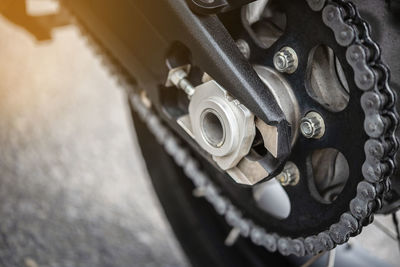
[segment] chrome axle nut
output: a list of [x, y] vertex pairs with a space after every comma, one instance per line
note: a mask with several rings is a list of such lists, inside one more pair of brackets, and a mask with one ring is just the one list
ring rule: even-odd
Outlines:
[[275, 69], [283, 73], [289, 73], [289, 74], [293, 73], [297, 70], [298, 64], [298, 58], [296, 53], [292, 48], [288, 47], [284, 47], [274, 55], [274, 57], [273, 61]]
[[200, 146], [213, 157], [213, 159], [222, 170], [228, 170], [236, 166], [243, 157], [249, 153], [256, 132], [255, 128], [254, 115], [244, 106], [231, 96], [216, 81], [212, 80], [196, 87], [189, 105], [189, 116], [190, 126], [189, 126], [191, 134]]
[[318, 139], [322, 137], [324, 135], [325, 131], [325, 124], [323, 118], [318, 113], [314, 112], [309, 112], [306, 116], [301, 119], [300, 128], [300, 130], [303, 136], [307, 138], [311, 138]]
[[293, 186], [297, 184], [299, 182], [300, 178], [300, 174], [299, 170], [296, 165], [292, 162], [288, 161], [290, 162], [287, 162], [282, 172], [276, 176], [276, 179], [280, 182], [282, 186], [286, 186], [290, 185]]

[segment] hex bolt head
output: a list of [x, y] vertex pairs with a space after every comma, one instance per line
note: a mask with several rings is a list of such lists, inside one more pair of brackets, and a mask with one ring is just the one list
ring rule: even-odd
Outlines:
[[299, 170], [296, 165], [292, 162], [288, 161], [285, 165], [283, 171], [275, 177], [280, 182], [282, 186], [288, 186], [288, 185], [292, 186], [297, 185], [300, 179], [300, 174]]
[[311, 138], [318, 139], [322, 137], [324, 135], [325, 131], [325, 124], [323, 119], [319, 113], [315, 112], [309, 112], [306, 116], [301, 119], [300, 128], [300, 130], [303, 136], [307, 138]]
[[297, 70], [298, 64], [298, 58], [296, 53], [292, 48], [288, 47], [284, 47], [274, 55], [274, 57], [273, 61], [275, 69], [279, 71], [279, 72], [286, 73], [290, 74], [295, 72]]
[[168, 76], [166, 85], [169, 86], [173, 85], [180, 89], [181, 89], [187, 94], [189, 98], [193, 95], [195, 90], [193, 86], [189, 80], [187, 79], [188, 75], [188, 71], [186, 66], [182, 66], [184, 67], [178, 67], [170, 70]]

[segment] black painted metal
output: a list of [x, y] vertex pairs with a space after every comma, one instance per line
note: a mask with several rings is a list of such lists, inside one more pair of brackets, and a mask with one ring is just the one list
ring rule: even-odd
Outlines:
[[[259, 84], [259, 79], [253, 76], [253, 70], [243, 81], [243, 72], [236, 73], [237, 66], [242, 71], [251, 66], [239, 54], [232, 40], [216, 16], [196, 16], [181, 1], [181, 5], [171, 7], [168, 2], [161, 1], [157, 6], [151, 2], [137, 1], [128, 8], [124, 4], [126, 0], [116, 0], [111, 3], [105, 0], [98, 0], [96, 6], [87, 1], [68, 0], [72, 8], [76, 7], [76, 11], [82, 17], [88, 16], [87, 23], [94, 23], [93, 13], [101, 14], [103, 20], [94, 22], [105, 25], [104, 30], [112, 30], [107, 33], [99, 35], [106, 47], [115, 47], [109, 41], [113, 39], [124, 40], [122, 48], [113, 53], [129, 72], [136, 75], [140, 87], [145, 88], [156, 107], [170, 126], [198, 151], [197, 145], [174, 122], [175, 116], [173, 112], [165, 112], [165, 106], [162, 100], [162, 95], [168, 95], [173, 92], [161, 86], [168, 70], [162, 59], [167, 53], [170, 42], [178, 41], [191, 48], [192, 60], [214, 77], [227, 89], [239, 82], [235, 75], [239, 74], [240, 84], [250, 80], [252, 84]], [[351, 98], [349, 106], [341, 112], [337, 113], [328, 112], [306, 94], [304, 86], [305, 70], [309, 51], [315, 46], [321, 43], [331, 45], [342, 63], [351, 87], [355, 88], [352, 77], [352, 69], [345, 62], [345, 50], [337, 45], [329, 28], [325, 27], [317, 13], [312, 12], [302, 1], [286, 3], [282, 0], [282, 6], [288, 13], [288, 27], [284, 35], [270, 49], [263, 49], [255, 44], [242, 26], [238, 10], [223, 14], [224, 21], [229, 21], [229, 29], [234, 39], [243, 38], [249, 42], [252, 52], [251, 63], [272, 66], [272, 55], [283, 46], [290, 44], [298, 53], [300, 60], [299, 70], [292, 75], [286, 75], [295, 90], [304, 114], [311, 110], [316, 110], [323, 114], [328, 126], [327, 134], [323, 139], [312, 141], [302, 138], [296, 144], [291, 159], [301, 167], [303, 177], [310, 177], [309, 163], [303, 160], [309, 158], [309, 153], [314, 149], [333, 146], [343, 153], [351, 164], [360, 166], [364, 158], [363, 145], [367, 138], [363, 130], [362, 124], [364, 116], [359, 104], [360, 94], [357, 90], [351, 90]], [[307, 179], [303, 179], [297, 188], [288, 189], [293, 205], [294, 214], [284, 221], [275, 219], [256, 207], [250, 190], [237, 185], [224, 175], [214, 175], [219, 183], [227, 190], [229, 195], [237, 199], [236, 205], [246, 211], [262, 225], [268, 225], [270, 232], [274, 231], [290, 236], [300, 236], [314, 234], [338, 221], [338, 216], [347, 210], [349, 201], [354, 197], [356, 184], [363, 178], [359, 169], [351, 168], [351, 178], [338, 200], [332, 204], [322, 204], [310, 197]], [[198, 34], [200, 36], [179, 36], [175, 33], [169, 37], [150, 34], [155, 26], [165, 34], [169, 28], [174, 28], [189, 35]], [[258, 100], [269, 107], [270, 103], [262, 101], [267, 97], [264, 90], [259, 88], [247, 99], [249, 104], [256, 98], [258, 92], [264, 96]], [[181, 24], [202, 23], [201, 32], [189, 32], [193, 28]], [[144, 19], [143, 14], [153, 14], [154, 20], [151, 25]], [[165, 14], [178, 14], [178, 17], [165, 18]], [[221, 60], [221, 55], [231, 57], [225, 61]], [[209, 171], [214, 173], [215, 165], [211, 164]], [[315, 226], [315, 222], [318, 217], [319, 226]], [[120, 27], [121, 23], [131, 27]], [[240, 95], [250, 93], [243, 90]], [[203, 42], [209, 36], [210, 40]], [[210, 164], [209, 160], [203, 164]], [[239, 95], [233, 94], [242, 100]], [[189, 16], [187, 19], [183, 13]], [[297, 25], [303, 25], [300, 29]]]
[[[350, 113], [346, 115], [346, 112], [342, 111], [345, 115], [340, 115], [342, 112], [333, 114], [336, 116], [332, 116], [332, 114], [326, 114], [326, 112], [327, 111], [319, 109], [322, 108], [315, 105], [317, 104], [312, 102], [305, 105], [305, 109], [310, 108], [319, 110], [319, 112], [324, 114], [324, 117], [328, 117], [326, 118], [332, 117], [332, 122], [330, 123], [334, 124], [336, 120], [341, 122], [338, 126], [338, 128], [333, 130], [342, 130], [347, 127], [348, 129], [348, 124], [352, 122], [352, 121], [348, 120], [350, 119], [350, 115], [352, 115], [351, 119], [355, 118], [354, 114]], [[345, 138], [336, 138], [335, 140], [335, 136], [332, 136], [329, 141], [337, 141], [332, 145], [336, 145], [340, 141], [345, 143], [338, 146], [343, 150], [344, 150], [348, 149], [353, 150], [351, 147], [353, 143], [348, 140], [345, 140]], [[303, 88], [300, 84], [300, 87], [296, 87], [296, 88], [301, 90], [296, 90], [297, 96], [298, 94], [299, 99], [304, 100], [304, 102], [306, 102], [310, 101], [310, 99], [306, 94], [305, 96]], [[296, 211], [298, 209], [304, 208], [301, 204], [310, 203], [310, 199], [306, 199], [306, 201], [303, 200], [304, 196], [300, 195], [298, 195], [296, 199], [296, 204], [300, 204], [296, 207]], [[310, 148], [309, 144], [310, 140], [303, 139], [305, 140], [302, 141], [305, 141], [308, 145], [304, 147], [299, 152], [298, 150], [300, 157], [299, 157], [302, 161], [299, 163], [299, 167], [304, 162], [304, 158], [306, 158], [308, 154], [301, 155], [300, 156], [301, 152], [305, 152], [309, 148]], [[271, 63], [265, 63], [269, 59], [267, 58], [258, 57], [258, 59], [262, 62], [263, 62], [267, 65]], [[336, 51], [339, 58], [339, 59], [343, 60], [344, 58], [343, 53], [339, 52]], [[301, 81], [301, 77], [298, 77], [292, 81], [294, 85], [298, 86], [296, 84], [300, 79]], [[353, 95], [354, 92], [351, 91], [351, 99], [357, 99], [357, 95]], [[361, 116], [356, 118], [358, 123], [362, 121], [362, 114]], [[346, 73], [350, 73], [350, 68], [346, 68], [346, 65], [345, 68]], [[320, 139], [322, 146], [320, 147], [325, 147], [326, 143], [325, 145], [322, 138], [321, 141]], [[304, 54], [308, 54], [307, 51], [309, 51], [310, 47], [304, 46], [307, 48], [305, 49], [306, 53]], [[300, 70], [297, 75], [300, 75], [304, 77], [303, 73]], [[306, 42], [311, 39], [303, 39], [299, 38], [298, 40], [302, 40]], [[293, 161], [296, 161], [296, 157], [299, 155], [291, 157]], [[327, 142], [327, 146], [331, 147], [332, 143]], [[285, 35], [280, 39], [288, 41], [289, 40], [285, 39]], [[356, 110], [353, 110], [353, 112], [357, 113], [357, 108], [358, 107], [354, 106], [352, 107], [356, 107]], [[301, 211], [298, 215], [298, 216], [302, 217], [302, 211], [300, 210]], [[307, 169], [308, 166], [302, 166], [305, 167], [301, 169]], [[349, 101], [355, 105], [356, 105], [356, 102]], [[350, 133], [354, 135], [354, 131], [350, 131]], [[355, 148], [357, 150], [355, 154], [359, 154], [357, 152], [359, 148]], [[352, 88], [355, 84], [351, 84]], [[319, 148], [319, 145], [314, 147]], [[296, 192], [293, 192], [294, 195], [296, 195]], [[295, 78], [295, 75], [291, 76]], [[307, 207], [308, 210], [311, 207]], [[300, 9], [296, 9], [297, 11]], [[345, 154], [346, 156], [349, 154]], [[298, 51], [301, 51], [301, 47], [300, 50]], [[358, 141], [358, 138], [357, 140], [354, 141]], [[318, 33], [317, 36], [319, 36]], [[350, 105], [350, 106], [348, 108], [352, 106]], [[313, 146], [310, 147], [313, 148]], [[340, 117], [343, 116], [345, 117]], [[359, 118], [360, 120], [357, 119]], [[346, 134], [346, 129], [345, 132]], [[307, 177], [307, 172], [306, 175]]]
[[[299, 68], [294, 74], [285, 74], [286, 79], [290, 83], [299, 102], [302, 116], [311, 111], [316, 111], [321, 114], [325, 121], [327, 127], [325, 136], [318, 140], [311, 140], [300, 136], [292, 150], [292, 154], [289, 160], [293, 161], [300, 168], [301, 176], [299, 184], [294, 187], [285, 187], [291, 202], [291, 213], [288, 218], [281, 220], [277, 219], [262, 211], [256, 206], [250, 188], [246, 193], [244, 188], [239, 188], [223, 174], [215, 176], [221, 185], [233, 199], [237, 199], [235, 203], [258, 223], [265, 226], [271, 232], [275, 232], [284, 236], [297, 237], [308, 236], [322, 231], [339, 220], [340, 215], [347, 211], [349, 203], [356, 193], [357, 184], [363, 179], [361, 167], [365, 159], [364, 152], [364, 144], [368, 138], [363, 129], [364, 113], [360, 105], [360, 99], [362, 92], [358, 90], [353, 80], [353, 72], [345, 59], [346, 48], [338, 45], [330, 29], [323, 24], [320, 14], [311, 10], [304, 1], [280, 1], [280, 8], [287, 16], [287, 27], [284, 33], [273, 46], [267, 49], [258, 46], [243, 26], [239, 18], [235, 23], [231, 18], [238, 18], [239, 13], [228, 15], [226, 19], [232, 26], [231, 33], [234, 37], [246, 40], [250, 45], [252, 51], [250, 61], [251, 63], [273, 67], [272, 56], [284, 46], [290, 46], [296, 51], [299, 58]], [[330, 112], [308, 95], [306, 91], [306, 71], [310, 53], [313, 48], [322, 44], [326, 44], [332, 48], [343, 66], [350, 89], [350, 98], [348, 106], [341, 112]], [[350, 177], [343, 191], [333, 203], [329, 204], [321, 203], [312, 197], [310, 182], [312, 178], [311, 159], [311, 153], [315, 150], [329, 147], [336, 148], [346, 157], [350, 166]]]
[[238, 8], [247, 4], [256, 0], [187, 0], [192, 10], [200, 14], [214, 14], [222, 12], [226, 12], [233, 9]]
[[[175, 233], [191, 263], [196, 266], [300, 266], [309, 260], [312, 256], [300, 257], [293, 256], [284, 257], [278, 253], [272, 254], [259, 246], [255, 245], [247, 239], [240, 237], [232, 248], [222, 244], [231, 229], [221, 217], [214, 211], [212, 206], [203, 198], [194, 198], [192, 194], [193, 186], [184, 174], [181, 168], [177, 166], [147, 128], [140, 120], [131, 105], [131, 112], [138, 138], [151, 179], [158, 196]], [[389, 265], [377, 259], [371, 254], [359, 247], [351, 246], [342, 246], [337, 248], [335, 266], [342, 267], [352, 266], [357, 267], [365, 266], [378, 267], [389, 267]], [[328, 253], [311, 266], [322, 267], [326, 266]]]
[[[157, 72], [154, 68], [140, 68], [149, 61], [151, 65], [157, 62], [150, 58], [158, 59], [165, 57], [165, 53], [159, 53], [168, 47], [168, 42], [162, 42], [162, 39], [154, 35], [154, 29], [142, 21], [139, 9], [139, 13], [132, 12], [134, 19], [130, 25], [139, 25], [132, 28], [138, 30], [138, 34], [141, 38], [132, 37], [135, 41], [136, 46], [131, 43], [133, 49], [120, 54], [128, 63], [125, 65], [129, 71], [135, 69], [136, 73], [140, 73], [140, 83], [148, 86], [145, 88], [150, 88], [159, 86], [165, 75], [165, 67], [162, 60], [158, 62], [162, 64], [158, 78], [158, 85], [151, 82]], [[374, 28], [373, 34], [375, 39], [378, 40], [383, 49], [383, 57], [389, 64], [393, 73], [397, 74], [400, 70], [400, 63], [399, 54], [393, 53], [391, 48], [395, 46], [400, 34], [400, 20], [396, 17], [399, 0], [390, 0], [386, 5], [379, 1], [361, 1], [360, 10]], [[61, 12], [48, 16], [32, 17], [26, 14], [25, 0], [16, 0], [2, 7], [2, 14], [15, 23], [20, 25], [29, 31], [39, 40], [50, 38], [50, 33], [53, 28], [65, 25], [70, 22], [68, 17]], [[203, 0], [191, 0], [190, 3], [197, 3], [198, 6], [211, 7], [224, 6], [224, 9], [213, 10], [212, 12], [226, 11], [252, 1], [246, 0], [216, 0], [211, 3]], [[95, 11], [104, 10], [117, 12], [128, 16], [127, 12], [121, 12], [122, 5], [116, 1], [108, 5], [98, 3], [97, 7], [90, 4], [89, 1], [81, 1], [82, 5], [87, 7], [88, 12], [91, 8]], [[387, 202], [394, 202], [400, 200], [400, 174], [398, 172], [392, 180], [393, 192], [386, 197]], [[280, 156], [280, 161], [264, 158], [261, 162], [269, 171], [273, 171], [285, 158], [285, 152]], [[394, 88], [399, 88], [400, 80], [400, 75], [393, 75], [392, 82]], [[180, 114], [178, 110], [168, 109], [170, 111], [167, 116], [173, 116], [174, 119]], [[163, 92], [164, 96], [178, 95], [179, 93], [168, 90], [169, 94], [164, 93], [168, 89], [164, 88]], [[253, 57], [252, 62], [260, 61], [260, 59], [253, 59], [258, 56], [261, 52], [252, 52]], [[104, 19], [111, 18], [115, 13], [104, 13]], [[122, 26], [122, 30], [116, 28], [116, 34], [126, 32]], [[258, 47], [252, 43], [252, 51], [259, 51]], [[235, 36], [241, 36], [234, 33], [235, 30], [230, 27], [231, 33]], [[377, 19], [374, 14], [375, 13], [384, 14]], [[164, 98], [159, 96], [159, 92], [156, 92], [156, 99]], [[165, 103], [155, 102], [159, 104], [165, 107]], [[235, 50], [235, 47], [231, 45], [230, 50]], [[249, 35], [241, 38], [250, 39]], [[272, 58], [271, 52], [266, 57]], [[391, 31], [389, 35], [382, 33]], [[285, 35], [280, 39], [285, 41]], [[146, 24], [148, 27], [139, 28]], [[237, 25], [242, 24], [237, 20]], [[265, 64], [261, 59], [260, 64]], [[118, 19], [115, 23], [121, 23]], [[253, 80], [258, 78], [252, 76]], [[135, 53], [135, 51], [140, 51], [140, 53]], [[261, 51], [262, 56], [266, 56]], [[267, 64], [271, 65], [270, 60]], [[177, 132], [181, 129], [176, 128]], [[193, 15], [192, 19], [197, 16]], [[240, 58], [240, 55], [235, 55]], [[295, 75], [289, 77], [295, 77]]]
[[[130, 74], [134, 74], [140, 87], [145, 88], [154, 105], [162, 117], [167, 120], [168, 124], [190, 144], [198, 150], [198, 145], [177, 125], [175, 116], [179, 114], [179, 110], [168, 114], [161, 95], [167, 90], [163, 85], [166, 80], [168, 69], [165, 63], [173, 44], [180, 43], [190, 51], [190, 63], [196, 68], [209, 74], [231, 94], [252, 111], [255, 115], [271, 125], [278, 127], [279, 139], [278, 159], [265, 158], [263, 164], [272, 173], [277, 171], [290, 154], [290, 127], [282, 111], [270, 92], [259, 78], [249, 63], [241, 54], [232, 38], [216, 15], [198, 15], [192, 12], [184, 0], [147, 1], [141, 0], [118, 0], [113, 1], [99, 0], [95, 2], [87, 0], [66, 0], [65, 2], [81, 17], [90, 17], [94, 13], [102, 14], [102, 20], [95, 23], [102, 23], [107, 25], [106, 31], [116, 39], [124, 39], [123, 48], [116, 52], [116, 57]], [[109, 37], [100, 36], [107, 44]], [[126, 5], [127, 1], [131, 4]]]
[[223, 218], [215, 213], [212, 206], [203, 198], [194, 198], [192, 192], [194, 188], [193, 185], [183, 172], [181, 168], [176, 165], [173, 160], [158, 143], [152, 134], [138, 117], [131, 105], [131, 112], [139, 141], [143, 154], [152, 182], [170, 223], [186, 254], [194, 266], [268, 266], [299, 266], [293, 264], [280, 254], [274, 253], [270, 253], [261, 247], [255, 245], [247, 239], [240, 238], [233, 248], [224, 245], [224, 240], [231, 230]]

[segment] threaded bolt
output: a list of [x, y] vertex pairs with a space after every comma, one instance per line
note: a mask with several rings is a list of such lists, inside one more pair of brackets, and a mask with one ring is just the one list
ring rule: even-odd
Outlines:
[[322, 137], [324, 135], [325, 131], [325, 124], [323, 119], [320, 114], [319, 114], [315, 112], [309, 112], [306, 116], [301, 119], [300, 128], [300, 130], [303, 136], [307, 138], [311, 138], [318, 139]]
[[299, 182], [300, 178], [300, 173], [296, 165], [292, 162], [288, 161], [285, 165], [285, 166], [282, 172], [276, 176], [276, 179], [280, 182], [282, 186], [286, 186], [290, 185], [293, 186], [297, 184]]
[[174, 69], [176, 70], [172, 70], [170, 74], [170, 81], [177, 87], [181, 89], [187, 94], [189, 98], [194, 94], [195, 90], [194, 88], [190, 82], [187, 78], [188, 75], [186, 71], [182, 69]]
[[279, 72], [286, 73], [290, 74], [295, 72], [297, 70], [298, 64], [298, 58], [296, 53], [292, 48], [288, 47], [284, 47], [274, 55], [274, 57], [273, 61], [275, 69], [279, 71]]

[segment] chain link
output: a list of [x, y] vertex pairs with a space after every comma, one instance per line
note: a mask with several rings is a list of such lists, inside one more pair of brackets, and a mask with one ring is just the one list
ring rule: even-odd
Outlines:
[[250, 239], [254, 244], [265, 247], [270, 252], [278, 251], [284, 255], [290, 255], [303, 256], [309, 254], [315, 254], [332, 249], [337, 245], [347, 242], [350, 236], [355, 236], [361, 232], [362, 227], [372, 222], [373, 218], [373, 212], [380, 209], [384, 193], [390, 191], [390, 182], [389, 177], [394, 173], [395, 165], [394, 157], [398, 149], [399, 144], [395, 134], [399, 118], [395, 108], [396, 98], [395, 92], [390, 88], [389, 83], [390, 76], [388, 67], [382, 62], [380, 47], [371, 39], [369, 24], [362, 19], [354, 5], [350, 2], [343, 0], [306, 0], [313, 12], [320, 12], [324, 22], [332, 30], [339, 45], [346, 47], [347, 51], [346, 56], [348, 62], [353, 68], [355, 75], [355, 84], [364, 92], [360, 101], [365, 113], [364, 129], [370, 138], [365, 145], [366, 160], [362, 167], [363, 175], [365, 179], [358, 184], [356, 197], [350, 202], [349, 211], [341, 215], [340, 220], [321, 233], [303, 238], [293, 238], [280, 236], [275, 233], [270, 233], [250, 219], [243, 216], [240, 210], [221, 194], [219, 189], [202, 169], [197, 161], [169, 128], [164, 125], [161, 120], [135, 89], [135, 85], [130, 77], [112, 56], [93, 35], [87, 32], [82, 22], [76, 21], [84, 36], [88, 38], [90, 45], [103, 57], [103, 61], [110, 69], [112, 74], [117, 76], [121, 85], [129, 89], [132, 106], [141, 119], [165, 150], [184, 171], [186, 175], [211, 204], [218, 214], [225, 217], [227, 224], [239, 230], [241, 235]]

